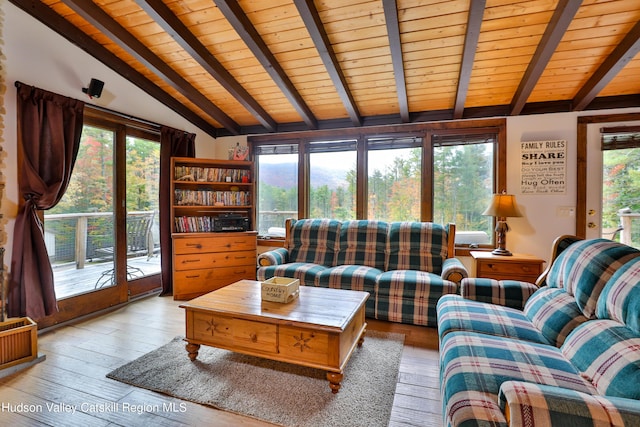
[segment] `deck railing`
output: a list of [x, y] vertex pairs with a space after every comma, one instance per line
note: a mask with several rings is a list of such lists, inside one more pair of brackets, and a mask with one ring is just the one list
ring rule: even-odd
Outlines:
[[259, 219], [258, 222], [259, 228], [258, 233], [261, 235], [267, 235], [270, 228], [284, 228], [285, 224], [285, 220], [288, 218], [297, 218], [298, 211], [281, 211], [275, 210], [273, 211], [259, 211], [258, 214]]
[[[44, 216], [45, 222], [45, 240], [52, 264], [75, 262], [76, 269], [84, 269], [86, 261], [102, 257], [99, 252], [105, 248], [114, 248], [113, 227], [113, 212], [88, 213], [49, 214]], [[154, 245], [154, 235], [158, 235], [158, 223], [157, 216], [149, 240], [149, 253], [153, 253]], [[154, 211], [133, 211], [126, 215], [131, 216], [138, 216], [153, 215]]]
[[[113, 246], [113, 213], [109, 212], [91, 213], [50, 214], [43, 216], [47, 225], [45, 229], [46, 233], [45, 239], [52, 264], [68, 262], [74, 262], [77, 269], [82, 269], [88, 260], [99, 258], [101, 250]], [[619, 213], [620, 219], [619, 241], [630, 246], [640, 247], [640, 228], [637, 224], [637, 220], [640, 219], [640, 213]], [[260, 234], [266, 234], [271, 227], [283, 228], [285, 219], [297, 216], [297, 211], [260, 211], [259, 216]], [[149, 254], [154, 250], [154, 241], [158, 241], [159, 231], [158, 216], [155, 215], [154, 225], [149, 241]], [[127, 214], [132, 216], [151, 215], [154, 211], [132, 211]], [[605, 235], [604, 237], [611, 238], [617, 236]]]
[[634, 247], [640, 247], [640, 228], [637, 226], [634, 230], [633, 223], [640, 217], [640, 213], [619, 213], [621, 230], [620, 231], [620, 242]]

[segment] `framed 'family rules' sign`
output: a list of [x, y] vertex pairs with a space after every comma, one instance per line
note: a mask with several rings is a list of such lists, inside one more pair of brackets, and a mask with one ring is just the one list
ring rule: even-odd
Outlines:
[[521, 159], [521, 185], [520, 189], [522, 194], [564, 194], [566, 191], [566, 158], [567, 144], [566, 140], [551, 140], [547, 141], [524, 141], [520, 143]]

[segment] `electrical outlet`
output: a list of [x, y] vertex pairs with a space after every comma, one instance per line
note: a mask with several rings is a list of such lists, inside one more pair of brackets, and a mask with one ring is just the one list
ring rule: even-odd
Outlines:
[[559, 217], [570, 218], [575, 217], [575, 207], [573, 206], [558, 206], [556, 210], [556, 216]]

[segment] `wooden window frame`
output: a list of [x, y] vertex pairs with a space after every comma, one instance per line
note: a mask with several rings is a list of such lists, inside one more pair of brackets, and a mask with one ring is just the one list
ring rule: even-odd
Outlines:
[[[507, 152], [506, 141], [506, 118], [498, 118], [445, 122], [436, 122], [360, 128], [337, 129], [248, 136], [248, 143], [255, 154], [257, 146], [279, 144], [298, 144], [298, 218], [307, 218], [309, 210], [308, 196], [309, 192], [309, 143], [326, 140], [356, 139], [357, 162], [356, 219], [366, 219], [367, 211], [367, 161], [366, 138], [384, 135], [415, 135], [423, 138], [422, 167], [421, 221], [432, 221], [433, 215], [433, 154], [432, 135], [442, 133], [461, 134], [494, 132], [497, 136], [497, 146], [494, 152], [494, 192], [506, 189], [506, 156]], [[468, 256], [472, 249], [458, 245], [455, 255]], [[254, 176], [259, 176], [256, 168]]]

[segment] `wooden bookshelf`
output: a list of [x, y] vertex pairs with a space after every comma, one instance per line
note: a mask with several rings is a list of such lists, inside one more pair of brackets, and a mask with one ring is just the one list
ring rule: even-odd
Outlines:
[[[252, 177], [252, 162], [247, 161], [206, 159], [174, 157], [171, 164], [172, 177], [171, 184], [171, 218], [173, 249], [173, 287], [174, 299], [190, 299], [240, 280], [240, 279], [256, 279], [256, 262], [257, 232], [252, 230], [255, 223], [254, 184]], [[214, 230], [214, 220], [226, 216], [240, 216], [248, 219], [248, 231], [219, 232]]]

